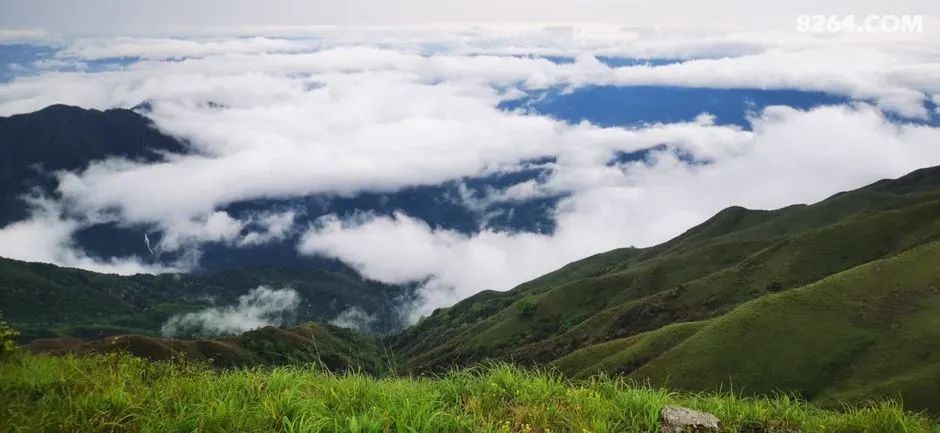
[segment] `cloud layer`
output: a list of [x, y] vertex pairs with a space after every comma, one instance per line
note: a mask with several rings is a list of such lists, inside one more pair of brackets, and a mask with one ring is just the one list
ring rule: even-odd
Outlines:
[[[940, 162], [940, 131], [929, 123], [935, 107], [925, 103], [940, 97], [940, 46], [928, 39], [816, 38], [804, 35], [715, 34], [608, 26], [494, 27], [464, 29], [315, 29], [302, 38], [171, 38], [84, 39], [69, 43], [54, 56], [60, 62], [89, 62], [116, 57], [133, 58], [127, 65], [97, 72], [53, 68], [0, 85], [0, 114], [14, 114], [58, 103], [103, 108], [150, 102], [150, 116], [161, 131], [190, 142], [191, 151], [153, 164], [115, 159], [95, 162], [80, 172], [58, 173], [60, 200], [41, 198], [31, 219], [0, 228], [0, 255], [124, 273], [166, 270], [144, 266], [137, 258], [103, 261], [87, 257], [70, 240], [76, 230], [102, 221], [150, 228], [155, 234], [152, 251], [183, 254], [212, 243], [241, 248], [291, 240], [299, 232], [298, 253], [340, 258], [370, 278], [392, 283], [421, 282], [424, 292], [415, 317], [485, 289], [506, 289], [579, 258], [617, 247], [653, 245], [676, 235], [731, 204], [763, 209], [820, 200], [836, 192]], [[545, 115], [500, 109], [503, 102], [548, 89], [577, 92], [580, 87], [600, 85], [819, 90], [854, 102], [802, 111], [778, 105], [751, 114], [751, 129], [717, 123], [706, 113], [691, 121], [602, 127], [586, 122], [570, 124]], [[508, 232], [491, 229], [469, 234], [443, 229], [401, 212], [389, 215], [325, 216], [310, 227], [298, 226], [299, 209], [234, 214], [226, 207], [255, 200], [278, 200], [315, 195], [353, 197], [363, 192], [392, 192], [413, 187], [519, 170], [541, 160], [546, 175], [462, 198], [469, 209], [493, 202], [521, 203], [541, 197], [564, 197], [553, 211], [557, 229], [551, 233]], [[665, 64], [639, 61], [617, 68], [599, 60], [601, 55], [675, 59]], [[226, 322], [226, 311], [213, 309], [211, 322]], [[621, 156], [641, 152], [646, 157], [623, 160]], [[167, 266], [178, 270], [192, 264], [185, 261]]]
[[568, 191], [573, 194], [559, 205], [555, 216], [558, 229], [551, 235], [486, 231], [470, 236], [432, 228], [419, 220], [402, 215], [341, 220], [328, 216], [305, 235], [300, 251], [334, 256], [352, 264], [367, 277], [393, 282], [424, 281], [424, 301], [414, 314], [421, 315], [486, 289], [511, 287], [591, 254], [625, 246], [650, 246], [675, 236], [727, 206], [736, 205], [760, 209], [772, 209], [795, 203], [810, 203], [878, 179], [899, 176], [920, 167], [940, 164], [940, 130], [931, 127], [894, 125], [870, 105], [851, 107], [839, 106], [802, 111], [773, 106], [754, 121], [754, 133], [737, 132], [735, 146], [703, 148], [678, 147], [697, 158], [709, 158], [709, 165], [689, 165], [678, 159], [673, 146], [654, 153], [644, 161], [612, 166], [559, 160], [554, 176], [532, 190]]

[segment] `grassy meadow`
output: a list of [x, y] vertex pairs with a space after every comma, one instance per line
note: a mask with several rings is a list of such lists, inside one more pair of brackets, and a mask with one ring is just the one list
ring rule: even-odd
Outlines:
[[18, 354], [0, 363], [0, 430], [11, 432], [526, 432], [655, 432], [659, 430], [658, 413], [664, 405], [675, 404], [712, 413], [721, 418], [723, 432], [835, 432], [858, 433], [940, 432], [928, 417], [904, 411], [899, 405], [885, 402], [828, 411], [783, 395], [772, 398], [743, 398], [730, 394], [676, 393], [632, 384], [623, 380], [601, 377], [574, 382], [552, 373], [531, 371], [505, 365], [493, 365], [431, 377], [372, 377], [354, 373], [338, 375], [308, 366], [218, 370], [202, 362], [182, 361], [153, 362], [121, 354], [55, 357]]

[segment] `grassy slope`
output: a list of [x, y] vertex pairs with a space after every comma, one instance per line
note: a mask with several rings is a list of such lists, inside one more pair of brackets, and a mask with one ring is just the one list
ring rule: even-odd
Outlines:
[[[787, 362], [780, 354], [768, 355], [766, 370], [753, 355], [755, 343], [776, 339], [774, 328], [762, 329], [756, 340], [733, 347], [723, 343], [740, 337], [724, 325], [728, 320], [745, 330], [768, 323], [746, 325], [743, 309], [802, 293], [814, 283], [857, 271], [858, 266], [890, 260], [908, 251], [921, 253], [920, 262], [902, 262], [883, 276], [865, 275], [857, 284], [900, 286], [913, 270], [938, 271], [934, 242], [940, 237], [940, 168], [933, 168], [836, 196], [811, 206], [794, 206], [774, 211], [753, 211], [731, 207], [674, 240], [652, 248], [619, 250], [591, 257], [503, 294], [486, 294], [435, 314], [402, 335], [396, 345], [408, 358], [407, 366], [415, 371], [442, 370], [453, 364], [468, 364], [487, 359], [509, 359], [525, 363], [552, 363], [569, 375], [584, 376], [601, 371], [666, 382], [673, 368], [702, 367], [667, 382], [690, 389], [712, 389], [733, 381], [735, 386], [759, 393], [787, 387], [820, 401], [902, 393], [911, 407], [938, 409], [940, 397], [928, 388], [937, 385], [939, 368], [930, 367], [935, 341], [931, 328], [932, 299], [925, 298], [896, 311], [891, 323], [840, 322], [833, 317], [858, 304], [850, 300], [862, 287], [832, 286], [831, 292], [810, 291], [804, 305], [770, 305], [767, 311], [783, 318], [806, 315], [821, 323], [815, 327], [794, 319], [789, 325], [807, 332], [790, 334], [793, 352], [805, 351], [807, 357], [831, 361], [801, 365], [802, 376], [775, 378], [774, 361]], [[712, 351], [677, 351], [701, 341], [701, 335], [709, 335]], [[912, 291], [922, 290], [933, 282], [925, 277], [907, 288]], [[752, 361], [761, 370], [751, 375], [737, 369]], [[521, 303], [535, 303], [534, 313], [522, 314]], [[838, 338], [870, 344], [863, 350]], [[896, 334], [884, 334], [884, 326], [897, 327]], [[901, 359], [888, 358], [887, 353], [898, 353]], [[728, 358], [738, 361], [722, 367]], [[837, 369], [843, 376], [831, 377]]]
[[315, 320], [323, 321], [332, 319], [349, 306], [356, 305], [379, 318], [377, 325], [381, 330], [399, 327], [397, 309], [399, 297], [408, 295], [406, 289], [363, 280], [353, 272], [315, 270], [283, 269], [268, 267], [245, 267], [207, 275], [140, 275], [125, 277], [0, 258], [0, 309], [8, 322], [24, 334], [24, 340], [36, 338], [70, 336], [88, 338], [129, 333], [156, 334], [166, 319], [176, 313], [198, 310], [214, 304], [221, 305], [237, 304], [237, 298], [262, 284], [277, 289], [289, 287], [297, 291], [302, 299], [297, 318], [299, 322]]
[[[937, 411], [940, 406], [937, 327], [940, 239], [940, 167], [834, 196], [820, 203], [763, 212], [731, 207], [673, 240], [651, 248], [617, 250], [584, 259], [504, 293], [483, 292], [448, 309], [441, 310], [392, 340], [406, 371], [435, 371], [495, 359], [541, 364], [548, 363], [567, 375], [584, 378], [600, 372], [628, 375], [634, 379], [691, 390], [715, 390], [732, 386], [738, 391], [761, 394], [785, 389], [822, 403], [901, 395], [907, 407]], [[172, 281], [171, 292], [161, 292], [168, 300], [165, 309], [181, 308], [193, 286], [220, 288], [224, 285], [172, 276], [119, 278], [73, 270], [30, 270], [42, 266], [0, 261], [13, 268], [0, 279], [0, 295], [30, 307], [28, 285], [36, 278], [62, 295], [51, 299], [73, 309], [77, 300], [103, 302], [111, 308], [127, 308], [131, 317], [142, 306], [162, 304], [139, 296]], [[252, 361], [222, 364], [283, 363], [309, 356], [290, 342], [304, 339], [287, 331], [267, 327], [245, 342], [237, 338], [181, 344], [196, 357]], [[379, 348], [340, 338], [327, 346], [339, 348], [336, 366], [352, 361], [375, 366]], [[262, 272], [219, 279], [254, 284], [271, 277]], [[127, 345], [141, 344], [147, 351], [166, 343], [135, 336]], [[58, 312], [44, 299], [32, 308]], [[125, 312], [106, 310], [104, 317], [120, 317]], [[263, 347], [270, 342], [288, 342], [282, 347]]]
[[940, 271], [936, 263], [940, 255], [940, 242], [935, 242], [894, 257], [869, 263], [800, 288], [765, 297], [743, 305], [729, 313], [708, 323], [705, 327], [634, 372], [633, 376], [684, 389], [716, 389], [731, 383], [743, 387], [745, 392], [767, 393], [781, 389], [799, 393], [808, 398], [825, 400], [833, 397], [903, 395], [910, 408], [936, 410], [940, 395]]
[[657, 358], [706, 326], [707, 322], [690, 322], [668, 325], [656, 330], [637, 335], [586, 347], [569, 354], [553, 362], [554, 367], [572, 377], [585, 378], [601, 373], [612, 374], [618, 374], [629, 373]]
[[144, 361], [126, 356], [115, 355], [76, 358], [26, 356], [0, 363], [0, 411], [4, 421], [0, 430], [12, 431], [113, 432], [405, 432], [591, 432], [658, 432], [658, 412], [665, 404], [675, 404], [715, 413], [722, 421], [722, 432], [752, 432], [911, 433], [937, 431], [929, 420], [886, 404], [838, 412], [825, 411], [785, 397], [770, 399], [744, 399], [728, 395], [686, 394], [632, 386], [620, 380], [604, 379], [573, 383], [556, 376], [527, 372], [509, 367], [496, 367], [470, 372], [454, 372], [438, 378], [394, 378], [376, 379], [358, 375], [332, 375], [319, 372], [315, 367], [214, 371], [202, 365]]
[[122, 335], [99, 340], [87, 341], [72, 339], [43, 339], [35, 340], [25, 347], [32, 353], [61, 355], [73, 353], [85, 354], [123, 352], [156, 361], [164, 361], [180, 358], [197, 361], [207, 361], [217, 367], [242, 367], [260, 365], [317, 364], [331, 371], [355, 370], [377, 375], [387, 374], [392, 363], [387, 352], [373, 339], [346, 329], [312, 323], [289, 328], [265, 327], [236, 336], [189, 340], [160, 338], [138, 335]]

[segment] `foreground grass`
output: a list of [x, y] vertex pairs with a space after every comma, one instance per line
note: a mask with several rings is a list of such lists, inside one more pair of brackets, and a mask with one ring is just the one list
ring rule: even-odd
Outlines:
[[359, 375], [334, 375], [306, 367], [217, 371], [198, 363], [151, 362], [123, 355], [76, 357], [53, 357], [22, 355], [0, 364], [0, 429], [12, 432], [64, 431], [73, 432], [546, 432], [658, 432], [658, 414], [663, 405], [676, 404], [713, 413], [722, 420], [725, 432], [940, 432], [927, 418], [906, 412], [895, 404], [883, 403], [861, 408], [849, 408], [839, 413], [819, 409], [785, 396], [769, 399], [745, 399], [729, 395], [681, 394], [635, 386], [616, 379], [599, 378], [581, 382], [569, 382], [557, 376], [502, 366], [451, 373], [438, 378], [375, 378]]

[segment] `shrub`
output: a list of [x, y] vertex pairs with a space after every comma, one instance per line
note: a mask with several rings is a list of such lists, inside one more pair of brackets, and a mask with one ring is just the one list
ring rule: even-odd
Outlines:
[[517, 305], [517, 310], [522, 317], [531, 317], [536, 312], [537, 305], [534, 299], [530, 298], [527, 298], [520, 301]]
[[17, 351], [16, 339], [19, 335], [19, 333], [2, 320], [2, 314], [0, 314], [0, 359], [6, 358]]
[[590, 316], [586, 314], [577, 314], [575, 315], [567, 316], [562, 319], [560, 326], [560, 330], [565, 331], [570, 329], [587, 319]]

